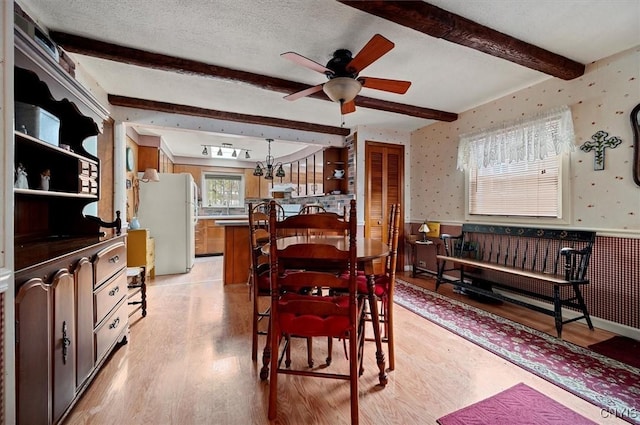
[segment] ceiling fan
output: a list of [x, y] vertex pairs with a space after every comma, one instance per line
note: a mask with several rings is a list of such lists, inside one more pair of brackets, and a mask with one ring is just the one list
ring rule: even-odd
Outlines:
[[295, 52], [288, 52], [281, 54], [281, 56], [303, 66], [326, 75], [329, 81], [288, 95], [283, 98], [292, 101], [323, 90], [332, 101], [340, 103], [342, 114], [347, 114], [355, 111], [355, 98], [363, 87], [395, 93], [405, 94], [412, 82], [360, 76], [359, 73], [392, 49], [395, 44], [379, 34], [375, 34], [369, 41], [354, 57], [351, 51], [344, 49], [338, 49], [333, 54], [333, 58], [324, 66]]

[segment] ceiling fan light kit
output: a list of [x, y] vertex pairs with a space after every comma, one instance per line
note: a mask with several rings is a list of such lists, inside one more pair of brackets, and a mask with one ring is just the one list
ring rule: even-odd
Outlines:
[[362, 88], [362, 84], [358, 80], [347, 77], [337, 77], [331, 79], [323, 85], [323, 90], [325, 93], [332, 101], [340, 103], [347, 103], [352, 101], [358, 94]]

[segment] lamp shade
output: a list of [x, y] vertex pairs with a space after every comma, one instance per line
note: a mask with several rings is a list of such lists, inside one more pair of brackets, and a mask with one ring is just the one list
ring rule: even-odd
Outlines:
[[361, 83], [355, 79], [347, 77], [337, 77], [330, 80], [323, 85], [323, 90], [332, 101], [342, 103], [347, 103], [352, 101], [359, 93], [362, 87]]
[[425, 222], [421, 224], [418, 230], [418, 232], [423, 233], [429, 233], [430, 231], [429, 227], [428, 226], [426, 220]]
[[144, 182], [159, 182], [160, 180], [157, 170], [153, 168], [147, 168], [144, 173], [141, 179]]

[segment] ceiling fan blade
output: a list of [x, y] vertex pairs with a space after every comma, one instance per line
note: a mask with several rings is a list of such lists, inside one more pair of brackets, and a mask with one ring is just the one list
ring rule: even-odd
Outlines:
[[369, 77], [359, 77], [358, 80], [362, 83], [363, 87], [379, 90], [401, 94], [405, 94], [408, 89], [411, 85], [411, 81], [406, 81], [386, 79], [377, 78]]
[[355, 101], [353, 99], [352, 101], [344, 103], [342, 103], [341, 108], [341, 113], [344, 115], [351, 113], [356, 111]]
[[361, 71], [395, 47], [394, 43], [379, 34], [375, 34], [369, 41], [353, 59], [349, 63], [346, 68], [355, 70], [357, 72]]
[[307, 96], [317, 92], [322, 91], [323, 84], [313, 86], [303, 90], [284, 96], [284, 99], [291, 101], [299, 99], [299, 98]]
[[327, 74], [325, 73], [333, 74], [333, 71], [320, 64], [297, 53], [292, 52], [281, 53], [281, 57], [285, 58], [299, 65], [303, 66], [320, 73]]

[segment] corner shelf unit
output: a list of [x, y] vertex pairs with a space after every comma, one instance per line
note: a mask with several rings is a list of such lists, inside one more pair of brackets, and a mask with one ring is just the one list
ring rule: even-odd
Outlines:
[[[325, 182], [324, 187], [325, 194], [333, 194], [333, 192], [338, 191], [342, 194], [347, 194], [347, 188], [347, 148], [342, 148], [332, 147], [324, 150], [324, 178]], [[335, 177], [335, 171], [343, 169], [344, 173], [342, 177]]]

